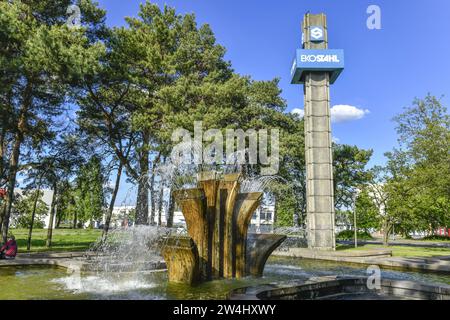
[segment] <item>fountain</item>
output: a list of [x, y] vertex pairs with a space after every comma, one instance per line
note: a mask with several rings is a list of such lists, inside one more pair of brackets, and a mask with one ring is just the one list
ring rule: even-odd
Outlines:
[[248, 229], [253, 213], [258, 207], [263, 196], [263, 192], [240, 193], [240, 174], [227, 174], [220, 180], [216, 172], [201, 172], [198, 177], [198, 184], [197, 188], [176, 191], [174, 195], [177, 203], [180, 207], [186, 221], [188, 236], [170, 236], [165, 238], [162, 253], [167, 265], [169, 282], [183, 283], [191, 285], [200, 282], [222, 279], [243, 278], [247, 276], [262, 276], [265, 264], [271, 253], [287, 238], [283, 235], [267, 234], [248, 234]]

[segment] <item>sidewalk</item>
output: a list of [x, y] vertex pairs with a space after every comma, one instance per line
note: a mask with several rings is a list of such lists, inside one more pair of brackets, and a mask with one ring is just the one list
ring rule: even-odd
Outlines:
[[[79, 270], [83, 272], [90, 272], [97, 271], [95, 264], [92, 264], [90, 257], [95, 255], [95, 253], [79, 252], [46, 252], [44, 253], [23, 253], [17, 255], [16, 259], [10, 260], [0, 260], [0, 267], [36, 266], [53, 266], [66, 268], [68, 272], [72, 272], [75, 270]], [[147, 261], [139, 262], [143, 269], [141, 270], [152, 271], [160, 271], [166, 269], [165, 261]], [[125, 268], [134, 266], [137, 264], [124, 263], [110, 264], [111, 271], [115, 268], [119, 271], [126, 271]]]
[[317, 251], [301, 248], [291, 248], [286, 251], [275, 251], [272, 255], [284, 257], [291, 257], [307, 259], [313, 259], [338, 262], [353, 263], [365, 265], [377, 265], [381, 267], [394, 268], [400, 268], [404, 270], [410, 270], [445, 273], [450, 273], [450, 256], [443, 256], [428, 258], [400, 257], [392, 257], [392, 252], [389, 253], [389, 250], [378, 249], [374, 250], [367, 250], [348, 252], [342, 252], [338, 251], [332, 252]]
[[[425, 248], [450, 248], [450, 242], [436, 241], [431, 241], [409, 240], [396, 240], [394, 241], [389, 241], [389, 245], [398, 246], [424, 247]], [[363, 241], [358, 241], [358, 244], [362, 245], [369, 244], [379, 245], [383, 245], [383, 242], [380, 240], [365, 240]], [[337, 243], [341, 244], [350, 245], [354, 245], [354, 240], [338, 240]]]
[[42, 266], [46, 265], [63, 267], [69, 269], [77, 266], [81, 267], [86, 256], [86, 252], [45, 252], [41, 253], [19, 253], [15, 259], [11, 260], [0, 260], [0, 267], [25, 266], [29, 266], [33, 265], [38, 266]]

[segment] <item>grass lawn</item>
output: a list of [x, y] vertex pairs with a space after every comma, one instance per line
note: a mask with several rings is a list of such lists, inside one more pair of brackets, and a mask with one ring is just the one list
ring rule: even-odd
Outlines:
[[450, 256], [450, 248], [432, 248], [401, 246], [386, 246], [367, 244], [369, 245], [361, 245], [357, 248], [347, 245], [338, 245], [336, 250], [342, 251], [346, 251], [365, 250], [379, 248], [388, 249], [392, 250], [393, 256], [396, 257], [422, 257], [445, 256]]
[[[47, 229], [37, 229], [33, 231], [31, 247], [31, 252], [60, 251], [80, 251], [85, 250], [101, 236], [102, 230], [94, 230], [86, 229], [88, 230], [78, 229], [57, 229], [53, 230], [52, 243], [52, 248], [46, 248]], [[27, 244], [28, 233], [28, 229], [12, 229], [11, 231], [14, 235], [18, 244], [18, 249], [19, 253], [23, 253], [27, 252], [26, 248]]]

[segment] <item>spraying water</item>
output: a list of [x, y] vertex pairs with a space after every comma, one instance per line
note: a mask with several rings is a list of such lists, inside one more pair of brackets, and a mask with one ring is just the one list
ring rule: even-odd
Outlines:
[[149, 264], [160, 262], [160, 253], [161, 239], [173, 232], [171, 229], [151, 226], [133, 226], [110, 231], [105, 242], [100, 240], [93, 244], [88, 252], [88, 258], [94, 271], [99, 271], [105, 273], [114, 272], [135, 272], [148, 270]]
[[278, 184], [285, 181], [282, 177], [276, 176], [258, 176], [254, 177], [244, 178], [240, 183], [240, 187], [241, 193], [264, 192], [269, 192]]
[[160, 254], [161, 247], [165, 245], [163, 239], [169, 235], [177, 232], [171, 229], [149, 226], [135, 226], [133, 227], [111, 230], [106, 241], [99, 240], [86, 252], [86, 261], [83, 267], [83, 273], [87, 274], [82, 276], [80, 268], [73, 267], [71, 276], [55, 280], [63, 285], [69, 290], [79, 293], [94, 293], [102, 295], [107, 295], [115, 293], [128, 292], [152, 288], [155, 284], [149, 274], [154, 271], [165, 267]]

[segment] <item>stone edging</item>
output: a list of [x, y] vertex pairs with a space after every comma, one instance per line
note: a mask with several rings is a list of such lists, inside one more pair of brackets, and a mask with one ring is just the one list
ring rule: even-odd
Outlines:
[[367, 277], [352, 277], [328, 276], [322, 277], [311, 278], [305, 281], [299, 280], [245, 288], [232, 291], [229, 296], [229, 300], [266, 300], [301, 299], [312, 300], [329, 299], [338, 296], [356, 294], [372, 293], [386, 296], [393, 300], [407, 299], [414, 300], [450, 300], [450, 286], [435, 286], [407, 281], [387, 280], [389, 279], [381, 280], [381, 288], [370, 291], [367, 287]]

